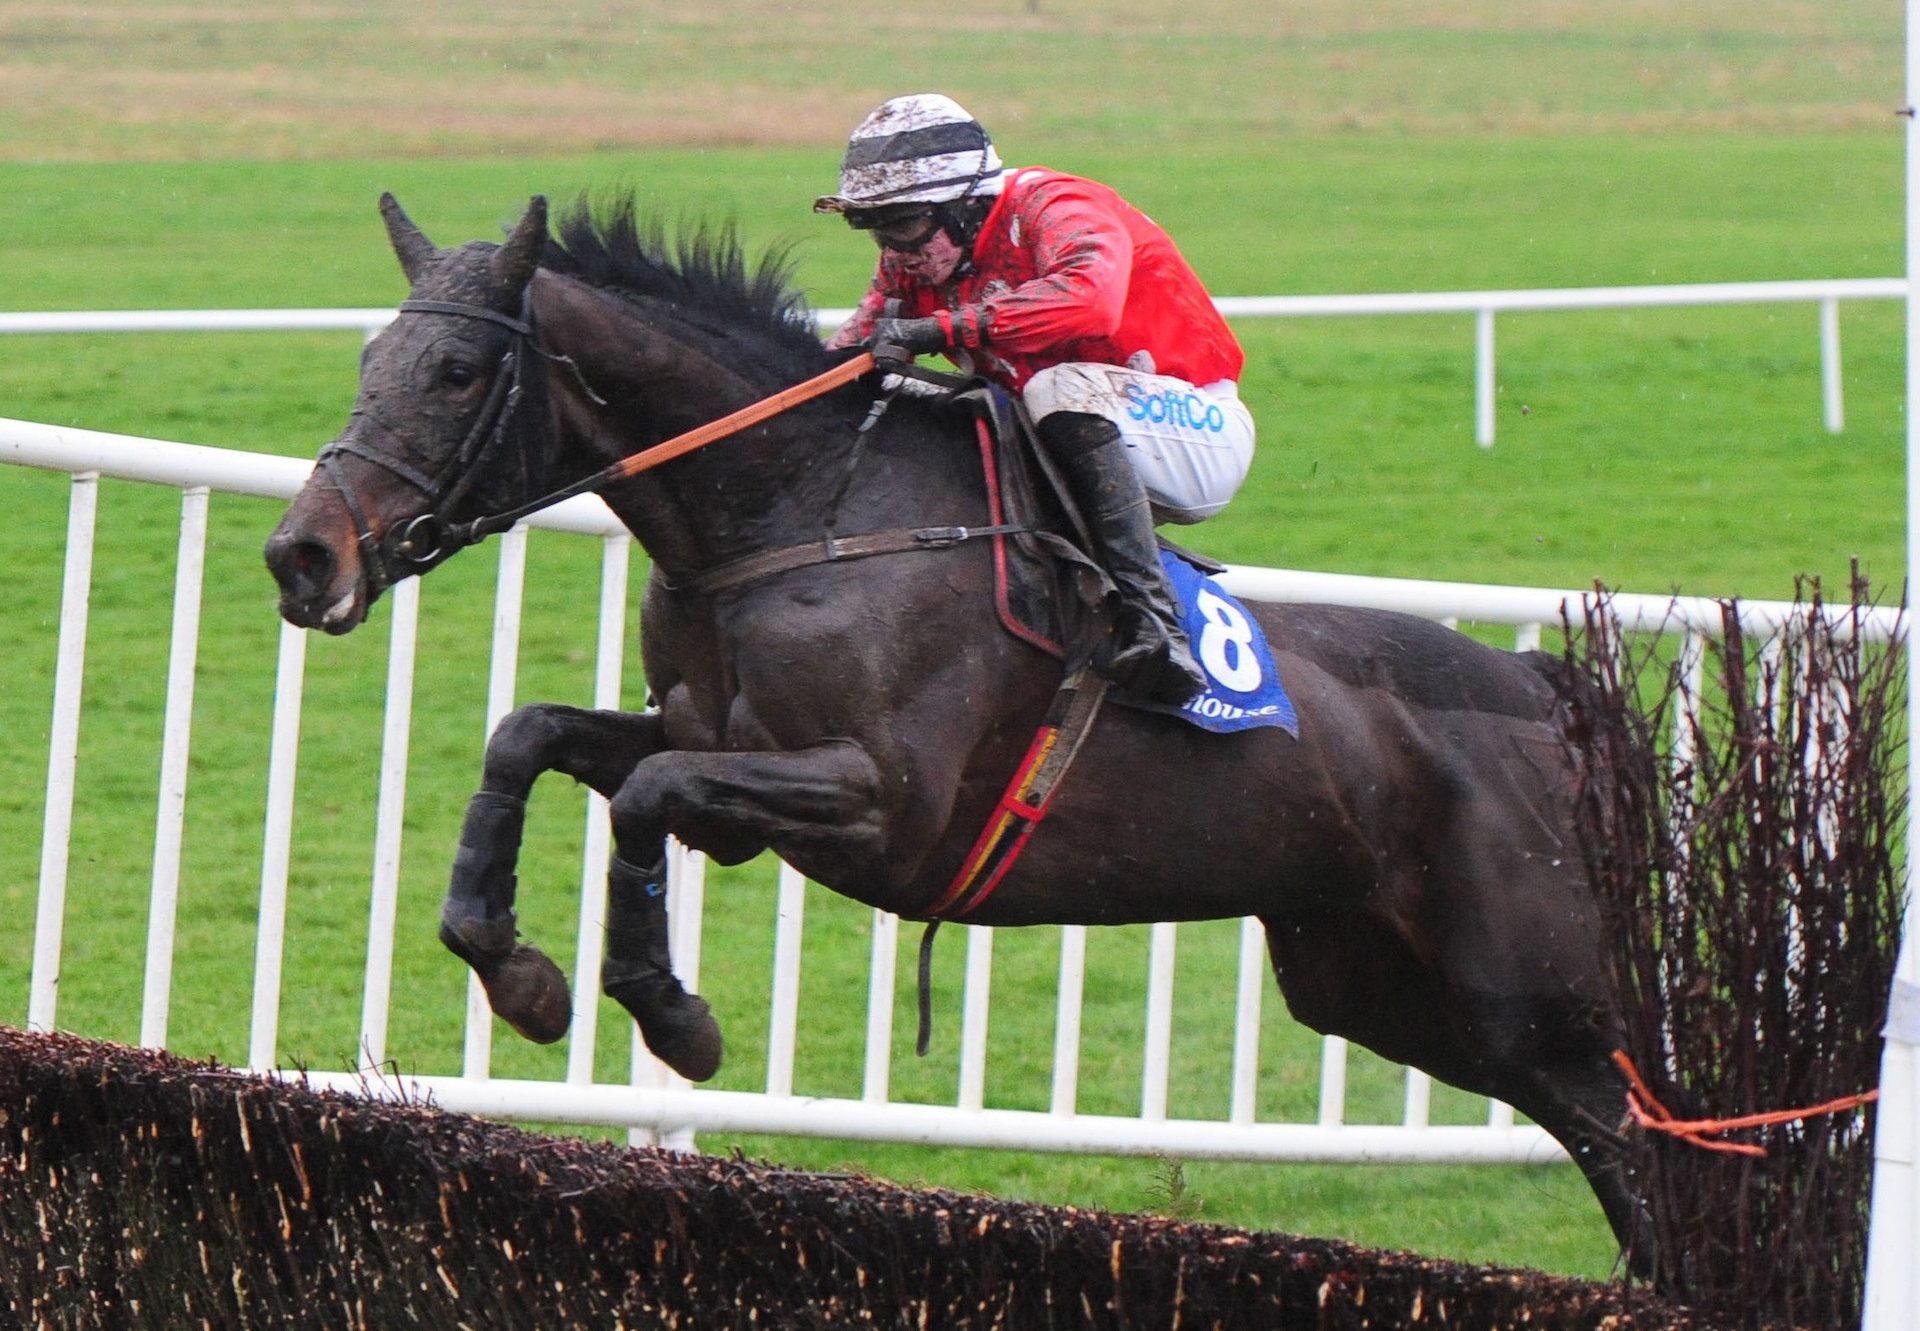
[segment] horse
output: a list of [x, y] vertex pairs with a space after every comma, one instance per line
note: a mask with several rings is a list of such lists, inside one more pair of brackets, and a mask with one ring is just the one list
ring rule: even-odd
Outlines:
[[[820, 340], [780, 247], [750, 262], [733, 228], [684, 227], [675, 244], [625, 196], [596, 209], [585, 198], [550, 225], [540, 197], [500, 241], [438, 248], [388, 194], [380, 211], [411, 292], [364, 353], [355, 405], [265, 546], [285, 619], [346, 634], [396, 579], [420, 574], [554, 494], [594, 487], [652, 558], [640, 619], [648, 707], [634, 714], [538, 703], [513, 710], [490, 737], [442, 908], [441, 940], [478, 973], [496, 1013], [530, 1039], [559, 1039], [571, 1009], [565, 976], [517, 931], [513, 905], [524, 802], [539, 775], [560, 771], [608, 798], [613, 836], [602, 987], [633, 1015], [647, 1044], [682, 1076], [711, 1077], [724, 1049], [715, 1017], [671, 975], [660, 867], [669, 835], [727, 865], [770, 850], [833, 891], [912, 920], [934, 918], [1058, 694], [1063, 661], [996, 623], [993, 541], [884, 542], [861, 558], [828, 558], [839, 533], [988, 529], [995, 521], [971, 417], [948, 402], [900, 396], [875, 425], [882, 376], [873, 370], [709, 446], [628, 475], [620, 462], [843, 363]], [[1609, 1053], [1621, 1045], [1617, 994], [1577, 818], [1585, 764], [1569, 739], [1570, 671], [1557, 657], [1500, 651], [1425, 619], [1361, 608], [1267, 603], [1252, 606], [1299, 717], [1298, 736], [1272, 726], [1210, 735], [1174, 717], [1122, 705], [1102, 710], [1030, 840], [968, 923], [1100, 925], [1256, 916], [1263, 924], [1276, 981], [1294, 1018], [1457, 1086], [1511, 1103], [1562, 1143], [1587, 1179], [1624, 1250], [1636, 1256], [1636, 1208], [1620, 1135], [1627, 1088]]]

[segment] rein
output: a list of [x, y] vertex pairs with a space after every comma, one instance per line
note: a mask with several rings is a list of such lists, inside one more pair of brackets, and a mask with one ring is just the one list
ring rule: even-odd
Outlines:
[[[396, 567], [403, 578], [447, 554], [512, 527], [518, 520], [565, 500], [632, 477], [746, 429], [851, 382], [875, 368], [874, 354], [865, 350], [819, 375], [618, 461], [582, 479], [511, 508], [462, 523], [448, 523], [438, 512], [462, 499], [479, 478], [480, 465], [495, 442], [503, 438], [524, 396], [521, 380], [529, 351], [578, 370], [570, 359], [547, 351], [537, 342], [528, 287], [517, 318], [483, 306], [457, 302], [410, 299], [399, 304], [398, 311], [474, 319], [504, 326], [514, 335], [498, 365], [487, 398], [453, 462], [438, 478], [430, 478], [400, 459], [385, 456], [355, 440], [338, 440], [322, 449], [317, 459], [346, 505], [372, 579], [381, 587], [392, 586]], [[338, 463], [339, 454], [351, 454], [394, 474], [427, 497], [429, 511], [390, 526], [383, 540], [374, 535], [362, 504]], [[917, 541], [903, 548], [929, 548], [929, 543]], [[581, 381], [591, 398], [601, 400]]]
[[511, 527], [517, 520], [566, 499], [639, 474], [753, 426], [855, 380], [876, 367], [872, 353], [864, 351], [839, 365], [789, 388], [618, 461], [596, 473], [512, 509], [449, 528], [449, 534], [467, 544]]

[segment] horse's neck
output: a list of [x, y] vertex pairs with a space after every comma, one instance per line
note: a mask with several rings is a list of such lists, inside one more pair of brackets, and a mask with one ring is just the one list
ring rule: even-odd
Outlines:
[[[935, 441], [941, 426], [923, 410], [903, 408], [882, 429], [885, 440], [852, 456], [865, 405], [842, 394], [805, 405], [602, 492], [607, 502], [658, 562], [673, 572], [690, 572], [750, 553], [819, 539], [829, 519], [843, 535], [882, 526], [977, 521], [980, 516], [951, 496], [979, 488], [966, 482]], [[767, 396], [788, 384], [755, 384], [740, 367], [702, 351], [694, 338], [676, 337], [668, 315], [654, 320], [623, 299], [567, 279], [544, 275], [536, 285], [537, 312], [549, 350], [574, 360], [577, 376], [562, 363], [550, 371], [565, 468], [582, 475]]]
[[[677, 337], [669, 317], [650, 318], [627, 300], [568, 278], [542, 273], [535, 285], [535, 307], [545, 348], [566, 360], [549, 367], [557, 445], [556, 465], [571, 481], [746, 405], [765, 395], [738, 367], [704, 352], [691, 339]], [[604, 489], [601, 495], [654, 558], [672, 570], [690, 570], [706, 566], [742, 541], [742, 531], [761, 525], [791, 487], [787, 475], [800, 451], [785, 437], [790, 423], [778, 421], [717, 444], [726, 454], [696, 454]]]

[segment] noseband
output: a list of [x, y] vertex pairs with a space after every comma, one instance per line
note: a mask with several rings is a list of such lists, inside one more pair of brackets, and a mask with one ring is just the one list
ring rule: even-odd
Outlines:
[[[498, 529], [485, 517], [466, 523], [449, 523], [441, 515], [466, 497], [480, 477], [482, 462], [505, 437], [523, 399], [522, 378], [529, 350], [549, 356], [535, 341], [529, 286], [517, 318], [483, 306], [436, 300], [406, 300], [398, 308], [399, 313], [422, 313], [481, 320], [508, 328], [514, 335], [498, 363], [486, 399], [453, 460], [437, 477], [430, 478], [409, 464], [352, 439], [335, 440], [316, 457], [348, 509], [374, 591], [381, 590]], [[364, 507], [339, 464], [340, 454], [351, 454], [396, 475], [427, 498], [426, 512], [389, 526], [383, 539], [374, 535]], [[531, 455], [522, 448], [523, 488], [532, 490]]]

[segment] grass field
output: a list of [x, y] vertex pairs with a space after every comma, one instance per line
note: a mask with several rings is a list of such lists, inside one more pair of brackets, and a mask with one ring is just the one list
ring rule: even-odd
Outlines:
[[[1634, 3], [1301, 5], [1001, 4], [941, 25], [838, 1], [802, 7], [571, 5], [559, 16], [511, 5], [43, 5], [0, 0], [0, 308], [390, 305], [402, 292], [372, 204], [389, 187], [442, 243], [495, 235], [531, 194], [631, 189], [672, 218], [735, 218], [752, 244], [801, 237], [800, 278], [820, 306], [853, 300], [872, 247], [805, 211], [832, 176], [843, 133], [878, 98], [917, 85], [948, 87], [986, 118], [1009, 157], [1101, 174], [1166, 222], [1220, 295], [1893, 275], [1901, 269], [1898, 8], [1890, 3]], [[1470, 324], [1443, 317], [1242, 323], [1262, 452], [1246, 492], [1194, 542], [1232, 561], [1465, 580], [1781, 597], [1801, 572], [1842, 580], [1852, 557], [1889, 589], [1901, 580], [1901, 319], [1894, 305], [1856, 304], [1844, 311], [1848, 432], [1823, 432], [1811, 307], [1514, 316], [1500, 323], [1500, 443], [1472, 446]], [[135, 1035], [177, 497], [109, 484], [96, 575], [62, 1024], [117, 1039]], [[175, 1047], [241, 1057], [274, 634], [271, 587], [257, 561], [272, 505], [215, 503], [190, 804]], [[307, 456], [338, 428], [353, 390], [356, 339], [337, 335], [10, 338], [0, 350], [0, 415]], [[1601, 1274], [1612, 1260], [1598, 1213], [1572, 1171], [1263, 1168], [1185, 1165], [1203, 1219], [1336, 1234], [1467, 1258]], [[351, 1049], [357, 1025], [384, 632], [311, 644], [283, 1053], [332, 1063]], [[485, 666], [464, 650], [489, 615], [491, 555], [473, 552], [430, 582], [403, 891], [395, 1052], [427, 1071], [456, 1064], [462, 975], [431, 941], [433, 914], [481, 734]], [[24, 1015], [65, 498], [64, 478], [0, 470], [0, 559], [15, 575], [0, 628], [0, 906], [19, 924], [0, 938], [0, 1014]], [[1173, 1205], [1165, 1168], [1152, 1163], [754, 1141], [752, 1153], [1053, 1200], [1132, 1208]], [[736, 1052], [720, 1084], [757, 1085], [770, 951], [771, 874], [723, 877], [711, 891], [705, 980]], [[521, 697], [582, 701], [590, 694], [595, 552], [537, 539]], [[997, 944], [993, 1103], [1045, 1103], [1053, 933]], [[1086, 1108], [1125, 1111], [1137, 1090], [1144, 947], [1125, 930], [1094, 943], [1108, 979], [1090, 987]], [[1223, 1114], [1231, 926], [1183, 931], [1179, 1089]], [[525, 891], [529, 930], [565, 955], [580, 822], [576, 795], [553, 786], [537, 795]], [[827, 1029], [864, 956], [864, 914], [816, 892], [807, 962], [802, 1041]], [[899, 1062], [899, 1093], [951, 1098], [961, 946], [941, 948], [942, 1040], [929, 1062]], [[1306, 1105], [1313, 1075], [1279, 1058], [1300, 1045], [1269, 1002], [1262, 1112]], [[858, 1044], [830, 1034], [800, 1068], [802, 1088], [845, 1092]], [[1357, 1062], [1356, 1114], [1394, 1118], [1398, 1093], [1384, 1069]], [[501, 1073], [554, 1075], [555, 1057], [501, 1040]], [[610, 1013], [600, 1049], [607, 1076], [625, 1057]], [[1436, 1118], [1470, 1120], [1479, 1107], [1443, 1094]]]

